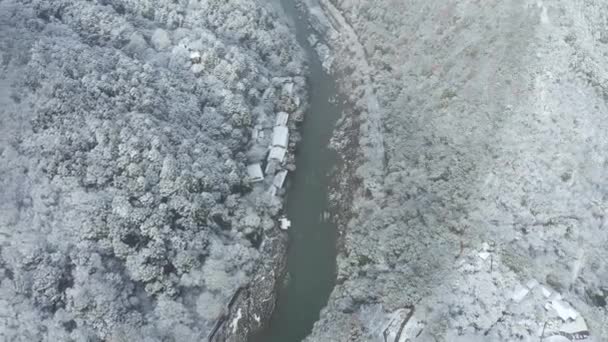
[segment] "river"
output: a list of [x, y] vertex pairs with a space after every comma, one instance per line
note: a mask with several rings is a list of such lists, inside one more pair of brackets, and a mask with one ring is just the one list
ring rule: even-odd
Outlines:
[[336, 250], [337, 230], [334, 224], [327, 219], [329, 212], [328, 194], [331, 179], [329, 174], [335, 166], [337, 161], [336, 154], [328, 146], [335, 124], [342, 110], [337, 103], [337, 90], [334, 80], [324, 72], [320, 62], [307, 40], [311, 32], [306, 21], [296, 7], [296, 0], [281, 0], [280, 4], [296, 32], [299, 43], [306, 50], [309, 60], [309, 107], [303, 123], [299, 129], [302, 136], [296, 151], [296, 170], [289, 179], [286, 202], [287, 217], [293, 222], [289, 234], [286, 285], [279, 290], [277, 305], [270, 321], [264, 330], [250, 341], [255, 342], [291, 342], [300, 341], [311, 332], [313, 324], [318, 320], [320, 311], [325, 306], [336, 280]]

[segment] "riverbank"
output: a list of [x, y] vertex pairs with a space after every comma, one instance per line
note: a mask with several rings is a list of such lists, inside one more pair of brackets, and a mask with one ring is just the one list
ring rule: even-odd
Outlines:
[[326, 304], [335, 281], [336, 235], [333, 213], [330, 209], [328, 201], [330, 183], [332, 179], [330, 175], [336, 164], [335, 153], [328, 148], [335, 123], [341, 111], [334, 83], [330, 76], [325, 73], [319, 60], [311, 49], [308, 42], [309, 30], [306, 20], [301, 16], [302, 12], [296, 6], [296, 1], [281, 1], [280, 6], [284, 9], [286, 18], [290, 22], [301, 46], [305, 49], [309, 62], [308, 75], [309, 103], [303, 123], [299, 127], [302, 137], [297, 147], [295, 157], [297, 170], [290, 176], [286, 204], [286, 213], [292, 224], [289, 230], [289, 239], [287, 253], [287, 267], [283, 286], [277, 287], [278, 299], [275, 311], [267, 325], [252, 341], [267, 342], [301, 341], [310, 333], [314, 322], [318, 320], [320, 311]]
[[[243, 223], [251, 227], [251, 232], [245, 232], [249, 239], [254, 240], [259, 253], [258, 265], [251, 280], [238, 289], [227, 304], [222, 318], [216, 321], [216, 325], [208, 337], [209, 341], [228, 341], [232, 342], [247, 341], [265, 326], [276, 311], [276, 304], [288, 270], [289, 233], [298, 225], [298, 220], [293, 218], [293, 210], [289, 210], [288, 199], [293, 192], [291, 184], [297, 171], [296, 156], [302, 145], [302, 127], [307, 120], [310, 94], [303, 76], [296, 82], [291, 78], [277, 78], [272, 81], [282, 94], [274, 107], [275, 116], [260, 125], [255, 126], [250, 151], [264, 151], [249, 160], [250, 164], [258, 167], [260, 179], [252, 184], [251, 200], [271, 207], [270, 214], [271, 221], [262, 222], [258, 220]], [[283, 127], [288, 133], [288, 141], [278, 159], [272, 151], [283, 147], [275, 144], [278, 134]], [[262, 231], [256, 231], [253, 226], [262, 225]], [[289, 222], [287, 226], [282, 225], [282, 220]]]

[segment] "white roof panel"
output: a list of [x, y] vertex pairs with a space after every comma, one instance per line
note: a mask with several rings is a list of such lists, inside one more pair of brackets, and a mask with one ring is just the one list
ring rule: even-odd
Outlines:
[[280, 162], [283, 162], [286, 153], [286, 149], [282, 147], [275, 146], [271, 148], [268, 159], [271, 160], [276, 160]]
[[286, 126], [289, 116], [289, 114], [285, 112], [280, 112], [277, 114], [275, 126]]
[[275, 126], [273, 132], [272, 146], [279, 146], [285, 148], [287, 148], [287, 146], [289, 138], [289, 131], [287, 127], [283, 126]]
[[263, 180], [264, 176], [261, 167], [262, 166], [258, 163], [255, 164], [247, 165], [247, 169], [248, 175], [252, 181], [253, 182], [258, 182]]
[[283, 170], [276, 174], [273, 180], [273, 184], [276, 188], [280, 189], [282, 188], [286, 178], [288, 172], [287, 170]]

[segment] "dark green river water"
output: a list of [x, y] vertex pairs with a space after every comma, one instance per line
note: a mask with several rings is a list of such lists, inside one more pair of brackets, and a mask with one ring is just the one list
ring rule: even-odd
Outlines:
[[296, 8], [296, 0], [280, 0], [288, 20], [292, 22], [299, 42], [307, 51], [310, 63], [309, 94], [310, 105], [300, 130], [302, 137], [296, 152], [296, 172], [290, 175], [286, 206], [287, 217], [293, 222], [289, 234], [287, 285], [280, 290], [276, 309], [267, 327], [259, 335], [252, 339], [253, 342], [291, 342], [300, 341], [310, 333], [314, 322], [318, 320], [320, 311], [326, 304], [335, 283], [336, 261], [336, 226], [324, 218], [328, 213], [328, 195], [330, 180], [329, 173], [336, 164], [336, 154], [327, 147], [340, 111], [338, 105], [333, 103], [337, 93], [334, 80], [323, 71], [320, 63], [306, 39], [310, 32], [307, 23]]

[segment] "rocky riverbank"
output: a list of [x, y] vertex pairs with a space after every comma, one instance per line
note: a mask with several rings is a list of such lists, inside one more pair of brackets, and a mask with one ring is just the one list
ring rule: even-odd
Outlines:
[[565, 341], [584, 340], [605, 341], [608, 337], [608, 280], [605, 215], [607, 210], [605, 167], [607, 160], [606, 100], [605, 57], [608, 50], [604, 21], [608, 8], [601, 1], [513, 1], [509, 2], [429, 1], [390, 2], [306, 0], [311, 24], [319, 34], [310, 38], [327, 67], [340, 81], [342, 93], [349, 99], [351, 110], [345, 112], [334, 140], [345, 166], [332, 199], [342, 209], [338, 284], [308, 341]]
[[[272, 313], [276, 284], [284, 268], [286, 237], [277, 224], [282, 208], [282, 170], [293, 170], [293, 150], [298, 139], [295, 129], [306, 108], [305, 59], [292, 33], [273, 9], [258, 1], [32, 1], [0, 0], [0, 340], [13, 341], [243, 341]], [[279, 145], [283, 152], [267, 160], [268, 149]], [[257, 163], [262, 171], [261, 179], [248, 172]], [[276, 125], [282, 126], [280, 140], [273, 140]]]

